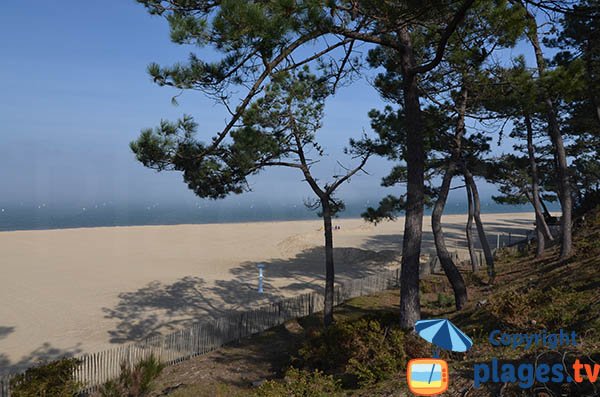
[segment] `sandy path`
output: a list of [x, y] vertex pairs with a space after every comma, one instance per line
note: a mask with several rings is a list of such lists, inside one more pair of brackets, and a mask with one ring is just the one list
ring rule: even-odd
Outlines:
[[[240, 309], [256, 303], [261, 299], [272, 299], [301, 292], [309, 288], [321, 288], [323, 268], [321, 222], [317, 220], [236, 224], [124, 227], [8, 232], [0, 233], [0, 303], [0, 372], [27, 366], [36, 360], [56, 357], [66, 354], [101, 350], [122, 342], [181, 326], [208, 313], [214, 315], [231, 308]], [[384, 266], [397, 266], [397, 255], [400, 251], [403, 219], [374, 226], [357, 219], [335, 220], [342, 228], [335, 233], [337, 279], [361, 277]], [[493, 245], [499, 232], [523, 235], [532, 226], [533, 213], [483, 215]], [[444, 216], [449, 249], [464, 249], [464, 231], [465, 215]], [[266, 294], [260, 297], [256, 292], [256, 263], [266, 263]], [[424, 252], [431, 249], [430, 217], [425, 218]]]

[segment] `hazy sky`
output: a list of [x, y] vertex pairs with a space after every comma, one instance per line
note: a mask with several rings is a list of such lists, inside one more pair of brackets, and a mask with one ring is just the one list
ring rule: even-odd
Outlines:
[[[179, 106], [173, 106], [169, 100], [177, 91], [152, 84], [145, 68], [153, 60], [163, 65], [185, 60], [190, 49], [169, 42], [168, 27], [163, 19], [148, 15], [143, 7], [132, 1], [115, 0], [97, 1], [21, 1], [4, 3], [0, 15], [0, 185], [0, 204], [17, 202], [80, 203], [104, 201], [125, 202], [172, 202], [196, 200], [177, 173], [155, 173], [136, 162], [128, 146], [142, 128], [155, 126], [162, 119], [175, 119], [185, 113], [193, 115], [200, 124], [200, 131], [212, 135], [224, 125], [226, 112], [199, 93], [188, 92], [179, 98]], [[363, 129], [369, 132], [368, 109], [384, 106], [374, 90], [366, 82], [361, 81], [343, 90], [327, 103], [325, 124], [319, 138], [330, 155], [319, 168], [323, 175], [336, 173], [335, 159], [339, 159], [350, 136], [360, 135]], [[309, 197], [309, 191], [295, 170], [271, 170], [251, 180], [255, 191], [240, 199], [255, 200], [274, 193], [284, 201]], [[357, 176], [339, 192], [343, 198], [378, 197], [387, 192], [379, 186], [381, 178], [390, 168], [383, 159], [373, 159], [367, 168], [371, 176]], [[484, 186], [488, 196], [493, 189]], [[496, 150], [510, 150], [507, 145]]]

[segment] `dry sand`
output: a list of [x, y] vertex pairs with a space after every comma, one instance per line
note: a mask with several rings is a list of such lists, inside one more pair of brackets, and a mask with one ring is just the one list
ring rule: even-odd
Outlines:
[[[321, 221], [314, 221], [96, 228], [6, 232], [0, 233], [1, 270], [0, 295], [0, 373], [25, 367], [40, 359], [49, 359], [68, 354], [103, 350], [120, 343], [176, 328], [208, 315], [217, 316], [225, 310], [246, 308], [264, 299], [273, 299], [323, 287], [323, 262]], [[403, 221], [402, 217], [397, 222], [386, 222], [374, 227], [358, 219], [335, 220], [335, 224], [342, 227], [334, 235], [337, 280], [362, 277], [385, 266], [397, 266], [401, 248]], [[495, 246], [497, 233], [511, 233], [516, 239], [532, 227], [533, 213], [489, 214], [482, 216], [491, 240]], [[464, 236], [465, 215], [448, 215], [443, 218], [449, 249], [465, 249]], [[266, 263], [265, 295], [259, 295], [256, 291], [258, 263]], [[424, 252], [433, 249], [429, 218], [425, 217]]]

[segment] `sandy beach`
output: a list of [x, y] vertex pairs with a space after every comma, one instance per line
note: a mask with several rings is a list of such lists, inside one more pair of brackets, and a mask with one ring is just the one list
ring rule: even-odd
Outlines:
[[[227, 310], [239, 310], [256, 304], [265, 299], [275, 299], [322, 287], [323, 263], [321, 220], [307, 221], [161, 226], [122, 227], [6, 232], [0, 233], [1, 270], [0, 293], [0, 373], [27, 367], [38, 360], [110, 348], [117, 344], [178, 328], [207, 316], [217, 316]], [[374, 226], [357, 219], [334, 220], [341, 228], [334, 235], [337, 281], [362, 277], [385, 267], [398, 266], [402, 240], [403, 218]], [[487, 214], [482, 217], [494, 247], [498, 233], [511, 233], [515, 240], [533, 228], [533, 213]], [[449, 249], [465, 250], [464, 227], [467, 215], [448, 215], [443, 218]], [[265, 295], [256, 293], [258, 263], [265, 263]], [[424, 221], [424, 253], [433, 249], [429, 216]]]

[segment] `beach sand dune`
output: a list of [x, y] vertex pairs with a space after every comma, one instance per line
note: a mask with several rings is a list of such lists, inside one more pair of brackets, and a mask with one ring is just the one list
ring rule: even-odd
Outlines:
[[[0, 373], [24, 368], [37, 361], [75, 353], [100, 351], [121, 343], [169, 331], [209, 316], [218, 316], [229, 310], [242, 310], [265, 300], [273, 300], [311, 290], [321, 291], [323, 286], [323, 233], [320, 219], [310, 221], [97, 228], [6, 232], [0, 233], [1, 270], [0, 293]], [[385, 267], [398, 266], [402, 240], [403, 218], [394, 222], [385, 222], [377, 226], [369, 225], [358, 219], [338, 219], [333, 223], [341, 227], [334, 235], [337, 280], [363, 277]], [[514, 240], [533, 227], [533, 213], [489, 214], [483, 216], [491, 242], [495, 245], [497, 233], [512, 233]], [[465, 215], [448, 215], [443, 218], [449, 249], [465, 250], [464, 232]], [[265, 263], [265, 295], [256, 293], [258, 263]], [[424, 252], [431, 251], [433, 245], [428, 218], [424, 222]]]

